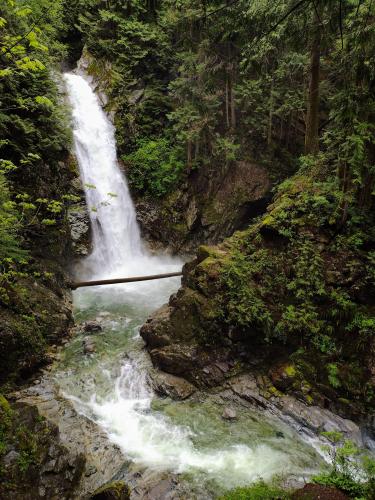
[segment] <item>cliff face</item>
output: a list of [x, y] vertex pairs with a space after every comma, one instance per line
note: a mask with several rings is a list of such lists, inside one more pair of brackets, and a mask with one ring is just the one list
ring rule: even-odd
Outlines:
[[141, 332], [155, 365], [170, 373], [183, 376], [197, 386], [217, 385], [239, 371], [254, 371], [261, 377], [263, 388], [271, 397], [278, 393], [292, 393], [308, 404], [317, 404], [360, 419], [374, 408], [375, 371], [374, 314], [373, 237], [364, 224], [358, 226], [354, 217], [343, 225], [334, 212], [335, 200], [329, 188], [300, 176], [282, 188], [265, 216], [245, 231], [236, 233], [217, 247], [201, 247], [194, 262], [185, 265], [182, 289], [143, 326]]
[[146, 197], [135, 197], [138, 219], [145, 237], [156, 246], [168, 247], [174, 251], [190, 251], [196, 249], [199, 244], [207, 243], [213, 244], [232, 234], [236, 230], [249, 224], [252, 219], [263, 212], [269, 199], [271, 185], [268, 173], [265, 167], [250, 162], [240, 161], [223, 170], [215, 169], [199, 170], [190, 174], [184, 183], [171, 194], [161, 199]]
[[[9, 270], [2, 282], [2, 293], [0, 303], [0, 383], [17, 381], [30, 374], [39, 366], [48, 360], [47, 350], [50, 345], [60, 342], [68, 333], [69, 328], [73, 323], [67, 271], [71, 255], [71, 246], [70, 231], [65, 208], [56, 218], [56, 222], [51, 226], [43, 225], [36, 219], [25, 227], [23, 235], [23, 247], [27, 250], [29, 255], [25, 263]], [[38, 171], [38, 183], [28, 183], [27, 177], [22, 180], [22, 188], [26, 191], [32, 192], [36, 199], [59, 199], [62, 193], [71, 192], [70, 182], [74, 175], [71, 159], [66, 151], [59, 162], [50, 165], [44, 164], [40, 165]], [[16, 184], [20, 189], [20, 181]]]

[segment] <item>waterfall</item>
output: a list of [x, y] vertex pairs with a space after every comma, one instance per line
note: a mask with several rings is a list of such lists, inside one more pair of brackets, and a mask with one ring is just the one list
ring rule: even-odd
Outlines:
[[74, 130], [74, 142], [91, 222], [93, 237], [93, 251], [88, 261], [92, 274], [96, 276], [101, 275], [110, 276], [122, 269], [129, 260], [138, 258], [143, 255], [143, 250], [134, 207], [125, 178], [120, 171], [117, 159], [114, 127], [101, 108], [99, 100], [95, 93], [91, 90], [89, 83], [80, 75], [68, 73], [65, 77], [67, 84], [73, 112]]

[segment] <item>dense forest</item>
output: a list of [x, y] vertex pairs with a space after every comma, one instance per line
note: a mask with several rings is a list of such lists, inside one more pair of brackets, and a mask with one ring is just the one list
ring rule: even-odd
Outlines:
[[[0, 498], [41, 498], [40, 489], [26, 495], [44, 462], [47, 434], [57, 433], [33, 414], [26, 419], [10, 396], [51, 361], [50, 345], [62, 344], [73, 324], [69, 286], [72, 262], [77, 260], [71, 234], [71, 208], [83, 203], [83, 188], [76, 185], [79, 174], [71, 130], [71, 113], [61, 74], [78, 67], [88, 75], [108, 116], [113, 120], [119, 164], [128, 181], [141, 230], [150, 247], [191, 256], [183, 271], [182, 286], [168, 304], [151, 316], [140, 330], [154, 366], [206, 392], [222, 385], [233, 375], [254, 373], [261, 396], [270, 402], [289, 395], [309, 407], [319, 407], [356, 422], [371, 441], [375, 437], [375, 6], [372, 0], [69, 0], [2, 0], [0, 12], [0, 390], [0, 448]], [[374, 460], [336, 432], [326, 436], [334, 447], [332, 470], [315, 477], [315, 483], [345, 496], [314, 496], [325, 492], [312, 489], [311, 498], [374, 498], [375, 483]], [[308, 498], [261, 483], [226, 494], [227, 499]], [[9, 467], [5, 458], [17, 449], [17, 463]], [[71, 493], [64, 484], [64, 498], [87, 498]], [[117, 496], [92, 498], [128, 498], [128, 488]], [[229, 374], [211, 367], [230, 365]], [[360, 463], [354, 474], [352, 464], [357, 458]]]

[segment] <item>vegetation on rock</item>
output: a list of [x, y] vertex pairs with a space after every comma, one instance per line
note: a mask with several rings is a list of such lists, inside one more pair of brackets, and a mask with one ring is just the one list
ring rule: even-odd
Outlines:
[[64, 280], [63, 271], [57, 261], [62, 262], [69, 245], [66, 218], [66, 207], [72, 198], [68, 191], [68, 185], [71, 174], [68, 165], [70, 134], [67, 128], [67, 121], [53, 72], [58, 60], [65, 56], [64, 48], [57, 38], [62, 25], [62, 6], [60, 2], [33, 1], [27, 2], [6, 0], [0, 7], [0, 255], [0, 329], [1, 363], [0, 378], [1, 382], [28, 371], [43, 360], [47, 345], [65, 333], [71, 319], [71, 315], [59, 290]]

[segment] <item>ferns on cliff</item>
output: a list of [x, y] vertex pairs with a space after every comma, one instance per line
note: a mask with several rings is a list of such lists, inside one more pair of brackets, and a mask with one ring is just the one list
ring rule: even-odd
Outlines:
[[20, 249], [20, 244], [18, 232], [20, 225], [18, 214], [13, 204], [10, 199], [9, 189], [4, 175], [0, 172], [0, 266], [5, 260], [14, 259], [21, 259], [25, 257], [25, 252]]

